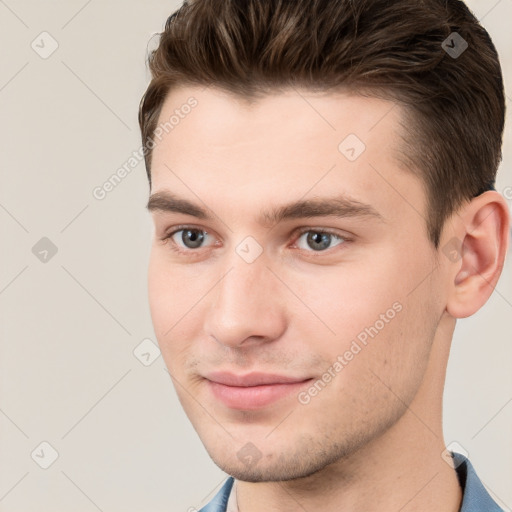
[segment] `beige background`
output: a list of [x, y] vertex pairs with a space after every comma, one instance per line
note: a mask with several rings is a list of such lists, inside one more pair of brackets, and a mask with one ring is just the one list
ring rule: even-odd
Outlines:
[[[177, 1], [77, 0], [0, 0], [0, 124], [1, 155], [0, 222], [3, 244], [0, 272], [1, 343], [0, 348], [0, 510], [9, 512], [90, 511], [192, 511], [204, 504], [226, 476], [212, 463], [180, 407], [160, 356], [146, 367], [133, 353], [145, 338], [155, 341], [146, 298], [146, 273], [151, 225], [144, 207], [149, 191], [142, 162], [103, 200], [93, 198], [93, 189], [103, 184], [140, 146], [137, 118], [138, 102], [149, 80], [145, 65], [146, 46], [153, 33], [161, 31], [168, 15], [179, 5]], [[512, 509], [512, 349], [510, 329], [512, 312], [512, 266], [510, 256], [495, 295], [477, 315], [458, 324], [445, 394], [445, 433], [447, 443], [454, 441], [464, 447], [492, 495], [507, 510]], [[512, 80], [512, 0], [473, 0], [468, 3], [491, 34], [502, 57], [510, 104]], [[512, 156], [512, 133], [509, 113], [503, 164], [497, 186], [512, 200]], [[45, 236], [59, 251], [42, 262], [31, 250]], [[37, 251], [42, 258], [50, 248], [44, 240]], [[59, 455], [52, 465], [52, 448], [40, 444], [47, 441]], [[140, 358], [147, 364], [154, 358], [152, 351]], [[142, 345], [141, 354], [155, 345]]]

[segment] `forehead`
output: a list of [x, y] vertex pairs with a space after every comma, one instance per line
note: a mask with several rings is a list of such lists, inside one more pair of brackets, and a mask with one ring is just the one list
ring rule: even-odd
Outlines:
[[[305, 136], [327, 137], [335, 142], [346, 132], [355, 134], [364, 141], [378, 137], [382, 142], [391, 141], [400, 142], [400, 122], [402, 118], [402, 108], [396, 102], [339, 91], [315, 92], [305, 89], [288, 89], [263, 96], [257, 99], [245, 98], [214, 87], [186, 87], [180, 86], [170, 91], [163, 105], [158, 124], [163, 128], [170, 119], [172, 125], [168, 131], [187, 133], [187, 128], [193, 128], [197, 140], [203, 140], [221, 146], [226, 143], [249, 144], [259, 138], [267, 144], [284, 142], [288, 135], [296, 137]], [[333, 151], [339, 149], [335, 144]], [[199, 117], [201, 122], [195, 122]]]
[[[261, 207], [262, 202], [279, 204], [286, 200], [297, 199], [309, 194], [319, 197], [342, 193], [354, 199], [385, 210], [391, 207], [397, 211], [398, 202], [414, 202], [416, 210], [423, 211], [425, 200], [421, 184], [416, 176], [400, 167], [400, 151], [403, 113], [400, 106], [391, 101], [340, 92], [318, 93], [306, 90], [292, 89], [266, 96], [251, 102], [211, 86], [209, 87], [178, 87], [170, 92], [163, 106], [159, 120], [159, 136], [154, 138], [155, 144], [152, 160], [152, 193], [164, 190], [180, 191], [180, 195], [189, 198], [205, 197], [236, 201], [235, 194], [247, 206]], [[405, 210], [411, 210], [410, 203]]]

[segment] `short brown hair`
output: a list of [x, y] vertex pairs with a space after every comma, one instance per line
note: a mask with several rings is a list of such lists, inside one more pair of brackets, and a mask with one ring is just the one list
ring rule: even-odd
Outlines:
[[[169, 17], [156, 49], [148, 56], [152, 79], [140, 103], [139, 118], [148, 178], [151, 186], [151, 143], [166, 95], [173, 85], [213, 85], [249, 100], [289, 87], [298, 86], [317, 91], [344, 90], [395, 101], [404, 107], [401, 164], [422, 178], [428, 199], [427, 231], [433, 245], [438, 247], [444, 221], [466, 201], [493, 187], [500, 160], [505, 114], [503, 79], [497, 52], [488, 34], [463, 2], [458, 0], [198, 0], [186, 2]], [[457, 47], [461, 50], [468, 45], [460, 55], [449, 54], [448, 49]]]

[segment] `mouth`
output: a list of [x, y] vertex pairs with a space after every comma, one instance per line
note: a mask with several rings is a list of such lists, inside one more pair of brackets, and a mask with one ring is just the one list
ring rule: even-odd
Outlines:
[[256, 410], [267, 406], [292, 394], [296, 394], [313, 379], [312, 378], [294, 377], [273, 374], [257, 373], [252, 373], [244, 375], [238, 375], [226, 372], [215, 372], [205, 376], [207, 385], [215, 399], [221, 402], [230, 409], [245, 410]]

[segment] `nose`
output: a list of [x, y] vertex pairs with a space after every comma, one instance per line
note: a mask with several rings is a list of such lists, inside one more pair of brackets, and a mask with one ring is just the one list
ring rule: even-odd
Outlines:
[[280, 337], [286, 329], [286, 304], [282, 295], [282, 286], [268, 267], [265, 259], [261, 257], [256, 262], [248, 263], [235, 255], [227, 272], [210, 294], [211, 298], [204, 326], [206, 334], [213, 337], [222, 345], [233, 348], [249, 346], [268, 343]]

